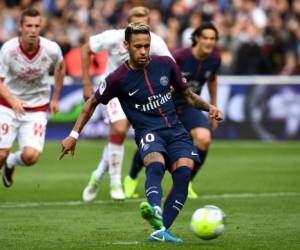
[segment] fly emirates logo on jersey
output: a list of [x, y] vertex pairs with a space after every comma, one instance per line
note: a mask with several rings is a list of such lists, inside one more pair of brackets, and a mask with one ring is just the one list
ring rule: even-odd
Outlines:
[[169, 101], [172, 97], [171, 92], [169, 92], [163, 95], [161, 94], [155, 95], [151, 95], [153, 96], [148, 97], [148, 102], [144, 104], [135, 104], [135, 107], [137, 110], [145, 112], [153, 110], [158, 108]]

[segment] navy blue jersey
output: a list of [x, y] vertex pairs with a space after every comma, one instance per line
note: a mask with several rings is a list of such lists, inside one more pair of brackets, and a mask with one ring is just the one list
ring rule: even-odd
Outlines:
[[171, 84], [176, 91], [182, 91], [189, 87], [188, 83], [182, 78], [181, 71], [171, 58], [164, 56], [153, 56], [148, 64], [144, 69], [134, 70], [128, 67], [128, 62], [123, 64], [107, 77], [104, 81], [100, 83], [99, 88], [95, 94], [97, 101], [106, 105], [111, 98], [118, 97], [124, 111], [127, 117], [134, 129], [137, 137], [144, 133], [166, 128], [176, 127], [179, 122], [176, 113], [175, 107], [170, 90]]
[[[191, 86], [194, 93], [200, 95], [203, 86], [210, 78], [215, 76], [219, 69], [221, 62], [221, 56], [219, 50], [215, 49], [210, 55], [203, 60], [200, 60], [194, 57], [192, 53], [192, 48], [182, 48], [184, 49], [179, 49], [175, 51], [174, 56], [175, 60], [179, 66], [183, 75], [187, 80]], [[186, 104], [185, 100], [180, 96], [176, 92], [174, 95], [174, 102], [178, 105]]]

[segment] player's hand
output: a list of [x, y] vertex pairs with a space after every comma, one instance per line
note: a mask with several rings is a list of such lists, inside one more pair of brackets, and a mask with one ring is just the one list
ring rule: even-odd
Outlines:
[[58, 112], [59, 110], [59, 101], [56, 99], [52, 99], [50, 102], [50, 113], [53, 114]]
[[84, 84], [83, 87], [83, 95], [84, 101], [86, 101], [94, 94], [94, 90], [92, 84], [90, 83], [88, 84]]
[[74, 138], [70, 136], [67, 137], [62, 141], [61, 146], [61, 156], [60, 154], [59, 160], [63, 159], [64, 155], [69, 153], [70, 151], [72, 156], [74, 155], [74, 154], [77, 140]]
[[14, 112], [17, 117], [20, 117], [25, 114], [25, 111], [24, 107], [25, 103], [17, 99], [15, 99], [12, 103], [12, 108]]
[[218, 128], [219, 122], [218, 121], [214, 119], [209, 117], [208, 121], [210, 126], [211, 130], [214, 131]]
[[222, 121], [224, 117], [223, 112], [219, 110], [216, 106], [212, 105], [209, 105], [209, 116], [208, 114], [209, 118], [210, 118], [214, 119], [218, 121]]

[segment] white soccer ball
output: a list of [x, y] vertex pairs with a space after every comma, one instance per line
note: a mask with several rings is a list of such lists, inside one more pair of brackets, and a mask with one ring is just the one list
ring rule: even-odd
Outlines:
[[203, 207], [198, 209], [193, 213], [190, 225], [191, 230], [193, 231], [195, 235], [202, 239], [207, 240], [217, 238], [224, 230], [224, 223], [225, 215], [223, 211], [219, 208], [215, 206], [211, 205], [207, 205]]

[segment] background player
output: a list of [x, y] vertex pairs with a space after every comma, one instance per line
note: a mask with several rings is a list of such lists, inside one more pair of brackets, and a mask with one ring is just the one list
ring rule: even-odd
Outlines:
[[[212, 23], [204, 23], [192, 33], [192, 47], [190, 48], [177, 49], [173, 55], [183, 74], [191, 85], [194, 93], [199, 94], [200, 96], [203, 85], [207, 82], [210, 98], [210, 103], [216, 106], [217, 102], [217, 73], [221, 63], [221, 59], [219, 51], [216, 49], [216, 45], [218, 38], [218, 31]], [[176, 93], [173, 96], [176, 107], [176, 110], [180, 120], [184, 126], [190, 133], [198, 150], [198, 153], [201, 159], [201, 162], [195, 166], [192, 176], [192, 181], [199, 170], [204, 163], [207, 153], [208, 148], [211, 142], [211, 133], [209, 127], [214, 131], [218, 127], [218, 122], [214, 119], [208, 118], [199, 110], [189, 106], [182, 96]], [[124, 185], [127, 198], [131, 198], [134, 194], [137, 184], [137, 175], [143, 164], [139, 154], [135, 154], [129, 175], [125, 179]], [[192, 183], [189, 184], [188, 198], [197, 198], [198, 196], [192, 187]]]
[[[112, 199], [121, 200], [125, 198], [125, 196], [122, 188], [121, 175], [121, 169], [124, 156], [124, 146], [123, 144], [126, 137], [129, 126], [129, 123], [123, 111], [118, 99], [114, 98], [106, 105], [106, 109], [110, 128], [108, 142], [103, 151], [102, 158], [99, 163], [97, 168], [92, 174], [88, 183], [83, 192], [83, 201], [88, 202], [94, 200], [97, 194], [99, 184], [106, 170], [109, 169], [110, 181], [110, 194]], [[118, 30], [109, 30], [97, 35], [90, 37], [89, 42], [82, 47], [83, 87], [84, 85], [84, 98], [86, 99], [92, 95], [93, 91], [93, 87], [89, 75], [90, 55], [93, 53], [97, 53], [103, 50], [107, 50], [109, 55], [107, 68], [103, 78], [114, 70], [126, 60], [128, 59], [128, 51], [123, 47], [124, 35], [124, 29]], [[147, 8], [139, 6], [131, 9], [128, 14], [128, 22], [139, 22], [149, 24], [149, 11]], [[150, 53], [156, 55], [163, 55], [172, 57], [164, 41], [158, 36], [152, 33], [151, 34], [151, 44]]]
[[[182, 243], [181, 239], [175, 237], [170, 233], [169, 229], [183, 206], [185, 202], [194, 161], [199, 161], [198, 155], [187, 132], [178, 120], [170, 89], [171, 85], [184, 96], [185, 100], [196, 108], [209, 111], [209, 116], [218, 120], [224, 116], [216, 107], [205, 102], [197, 95], [193, 93], [190, 87], [182, 77], [180, 70], [171, 58], [158, 56], [149, 57], [150, 43], [150, 36], [149, 27], [140, 23], [132, 23], [126, 28], [124, 46], [128, 50], [130, 58], [104, 80], [100, 84], [96, 93], [86, 103], [70, 135], [63, 140], [61, 159], [68, 153], [74, 154], [76, 144], [79, 134], [99, 103], [105, 104], [114, 97], [118, 97], [125, 113], [135, 130], [135, 138], [142, 158], [146, 167], [146, 178], [145, 189], [148, 202], [143, 202], [140, 207], [143, 218], [149, 221], [153, 228], [158, 229], [151, 234], [148, 240], [153, 241], [167, 241], [175, 243]], [[169, 161], [173, 182], [173, 186], [165, 202], [162, 215], [160, 207], [162, 196], [161, 182], [165, 171], [165, 157]]]
[[[37, 162], [40, 154], [43, 150], [47, 120], [47, 111], [50, 107], [51, 114], [57, 112], [59, 108], [58, 103], [65, 72], [65, 68], [60, 47], [54, 42], [39, 36], [41, 29], [41, 14], [32, 7], [23, 11], [20, 18], [20, 36], [12, 39], [8, 41], [2, 46], [0, 54], [0, 114], [0, 167], [4, 166], [2, 179], [5, 186], [10, 187], [13, 183], [13, 176], [16, 166], [31, 166]], [[55, 88], [50, 101], [50, 92], [49, 71], [55, 71]], [[14, 141], [17, 136], [20, 150], [14, 153], [10, 153]]]

